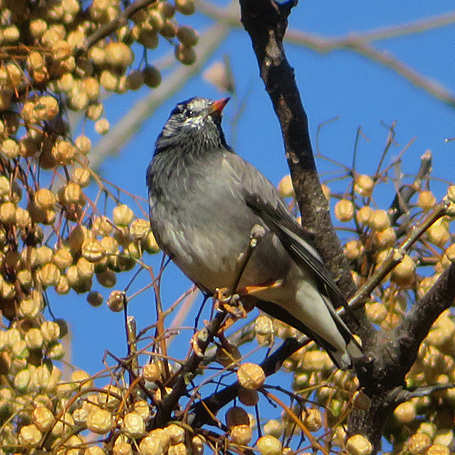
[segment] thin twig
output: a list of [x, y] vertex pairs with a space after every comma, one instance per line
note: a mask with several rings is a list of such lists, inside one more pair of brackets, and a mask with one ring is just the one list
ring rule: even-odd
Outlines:
[[[202, 67], [217, 49], [229, 33], [231, 29], [226, 25], [220, 24], [216, 24], [202, 33], [198, 44], [195, 48], [197, 55], [197, 61], [192, 65], [188, 66], [180, 65], [170, 74], [166, 77], [166, 81], [157, 88], [151, 91], [142, 99], [133, 106], [130, 110], [93, 148], [90, 155], [91, 168], [97, 170], [107, 157], [115, 156], [138, 131], [143, 125], [163, 103], [181, 89], [188, 80], [200, 72]], [[227, 9], [232, 8], [232, 4]]]
[[127, 24], [128, 20], [137, 12], [155, 2], [157, 0], [137, 0], [131, 4], [117, 17], [111, 21], [97, 29], [93, 34], [89, 36], [80, 44], [75, 48], [74, 53], [75, 57], [79, 57], [83, 54], [90, 48], [98, 42], [108, 36], [119, 28]]
[[379, 284], [393, 269], [397, 265], [402, 261], [404, 256], [414, 244], [428, 229], [434, 222], [445, 215], [447, 211], [448, 203], [444, 201], [437, 205], [433, 211], [419, 224], [411, 229], [410, 233], [403, 241], [399, 247], [393, 249], [372, 276], [359, 288], [355, 294], [349, 301], [349, 307], [355, 309], [363, 306], [371, 293]]
[[[414, 69], [409, 67], [386, 52], [375, 49], [369, 43], [373, 41], [384, 40], [417, 33], [421, 33], [443, 27], [453, 25], [455, 21], [455, 13], [450, 13], [431, 17], [423, 20], [413, 21], [393, 26], [383, 27], [366, 32], [350, 32], [347, 36], [335, 38], [322, 37], [299, 30], [289, 29], [286, 35], [286, 41], [293, 44], [304, 46], [318, 53], [327, 53], [335, 51], [351, 51], [380, 64], [392, 70], [415, 85], [441, 101], [455, 107], [455, 95], [439, 83], [436, 83], [431, 79], [424, 76]], [[227, 12], [206, 1], [198, 0], [198, 10], [211, 17], [237, 28], [241, 27], [236, 12]]]
[[[221, 328], [227, 316], [226, 311], [219, 311], [215, 316], [205, 327], [196, 334], [198, 351], [193, 350], [185, 363], [174, 376], [176, 383], [168, 382], [172, 389], [169, 394], [163, 397], [162, 404], [159, 408], [153, 422], [153, 427], [159, 427], [169, 421], [172, 412], [175, 408], [180, 398], [186, 391], [187, 386], [193, 379], [199, 366], [202, 361], [207, 348]], [[258, 240], [262, 237], [261, 232], [254, 226], [251, 232], [249, 244], [245, 252], [244, 257], [250, 258], [252, 252], [258, 244]], [[246, 262], [243, 267], [239, 267], [237, 271], [238, 275], [233, 282], [239, 281], [246, 265]]]

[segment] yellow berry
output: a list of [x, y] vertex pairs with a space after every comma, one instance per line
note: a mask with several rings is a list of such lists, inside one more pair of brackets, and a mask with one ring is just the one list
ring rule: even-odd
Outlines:
[[369, 226], [374, 211], [373, 210], [370, 206], [362, 206], [356, 213], [356, 218], [359, 224], [363, 226]]
[[102, 260], [106, 253], [105, 248], [101, 245], [100, 241], [94, 238], [86, 238], [83, 242], [81, 246], [81, 254], [87, 261], [92, 262], [96, 262]]
[[34, 200], [36, 205], [42, 210], [51, 209], [55, 207], [56, 199], [55, 195], [49, 190], [45, 188], [42, 188], [36, 191]]
[[455, 185], [452, 185], [448, 187], [447, 194], [447, 198], [453, 203], [455, 203]]
[[161, 440], [155, 436], [155, 437], [151, 436], [147, 436], [141, 440], [139, 446], [139, 450], [142, 455], [161, 455], [167, 451], [163, 451], [163, 444]]
[[73, 182], [83, 188], [87, 187], [90, 183], [91, 175], [90, 171], [86, 168], [79, 167], [75, 167], [73, 171], [71, 179]]
[[137, 412], [133, 411], [126, 414], [123, 419], [123, 429], [130, 438], [136, 439], [144, 436], [145, 432], [145, 423], [141, 416]]
[[191, 46], [195, 46], [198, 42], [199, 38], [198, 34], [192, 27], [186, 26], [179, 26], [176, 35], [178, 39], [183, 45], [193, 47]]
[[367, 304], [365, 306], [366, 313], [371, 322], [375, 323], [376, 324], [381, 324], [384, 320], [386, 317], [388, 313], [386, 308], [383, 303], [376, 302], [375, 303]]
[[400, 422], [405, 423], [409, 423], [415, 420], [417, 413], [415, 404], [409, 401], [400, 404], [396, 407], [394, 411], [394, 415]]
[[344, 253], [349, 260], [355, 260], [357, 259], [363, 254], [364, 250], [362, 243], [360, 240], [352, 240], [354, 241], [347, 242], [344, 248]]
[[112, 414], [108, 411], [100, 408], [93, 410], [89, 415], [87, 419], [87, 429], [97, 434], [103, 434], [107, 433], [111, 430], [112, 426], [113, 419], [112, 418]]
[[147, 251], [150, 254], [157, 254], [160, 250], [160, 249], [152, 232], [150, 231], [142, 243], [142, 246], [146, 252]]
[[4, 224], [5, 225], [11, 225], [15, 224], [16, 220], [16, 206], [14, 203], [10, 202], [5, 202], [0, 204], [0, 223]]
[[310, 408], [302, 413], [303, 421], [304, 425], [312, 432], [316, 432], [320, 430], [322, 426], [323, 422], [321, 413], [318, 409]]
[[263, 369], [259, 365], [252, 363], [243, 363], [239, 368], [237, 372], [237, 377], [240, 385], [245, 388], [251, 390], [256, 390], [264, 385], [265, 379], [265, 374]]
[[46, 407], [42, 406], [38, 406], [33, 410], [32, 415], [33, 422], [40, 431], [45, 432], [49, 431], [52, 427], [55, 419], [53, 413]]
[[450, 455], [450, 451], [448, 447], [438, 444], [434, 444], [429, 447], [425, 453], [425, 455]]
[[386, 211], [384, 210], [377, 210], [375, 211], [374, 211], [370, 220], [370, 226], [373, 230], [377, 232], [381, 232], [390, 227], [390, 219]]
[[110, 310], [114, 312], [119, 312], [123, 310], [126, 303], [126, 297], [124, 292], [122, 291], [114, 290], [116, 291], [112, 291], [107, 301], [107, 304]]
[[351, 220], [352, 220], [354, 213], [354, 205], [351, 201], [346, 199], [341, 199], [343, 200], [338, 201], [336, 205], [335, 206], [335, 215], [338, 220], [342, 222], [347, 222]]
[[95, 129], [97, 133], [102, 135], [106, 134], [109, 130], [110, 128], [110, 124], [108, 120], [104, 118], [100, 118], [102, 119], [97, 120], [95, 124]]
[[276, 438], [280, 438], [282, 434], [284, 429], [284, 425], [282, 420], [279, 420], [271, 419], [264, 425], [263, 429], [265, 434], [274, 436]]
[[196, 59], [196, 54], [193, 48], [191, 47], [185, 46], [182, 44], [180, 44], [175, 47], [175, 58], [181, 63], [185, 65], [190, 65], [194, 63]]
[[282, 445], [280, 441], [276, 438], [270, 435], [267, 435], [262, 437], [257, 441], [256, 446], [259, 451], [261, 455], [282, 455]]
[[358, 434], [352, 436], [347, 440], [346, 445], [346, 449], [350, 455], [370, 455], [373, 449], [372, 445], [368, 439], [362, 435]]
[[384, 230], [380, 232], [375, 232], [375, 236], [377, 243], [380, 248], [387, 248], [395, 244], [396, 239], [396, 235], [395, 231], [393, 227], [389, 227]]
[[407, 444], [407, 449], [411, 455], [423, 455], [427, 449], [431, 446], [431, 438], [427, 434], [423, 433], [416, 433], [410, 437]]
[[182, 14], [186, 15], [190, 15], [194, 14], [195, 10], [195, 7], [194, 0], [175, 0], [175, 9]]
[[115, 225], [122, 227], [127, 227], [131, 222], [133, 218], [134, 214], [132, 210], [125, 204], [121, 204], [121, 205], [116, 206], [113, 211], [113, 220]]
[[418, 200], [418, 206], [422, 208], [424, 211], [428, 211], [432, 209], [435, 205], [436, 203], [436, 199], [434, 195], [433, 195], [431, 191], [423, 191], [419, 193]]
[[154, 362], [148, 364], [143, 367], [143, 376], [145, 380], [152, 382], [160, 381], [162, 377], [162, 366], [161, 362]]
[[394, 268], [392, 272], [391, 279], [396, 283], [401, 286], [408, 286], [414, 282], [416, 265], [412, 258], [407, 255], [405, 255], [402, 261]]
[[124, 43], [120, 42], [110, 42], [105, 49], [105, 57], [107, 63], [113, 66], [125, 67], [131, 65], [134, 60], [134, 55], [130, 47]]
[[434, 223], [427, 231], [428, 236], [431, 242], [440, 247], [444, 246], [450, 238], [450, 234], [447, 228], [444, 224], [440, 223]]
[[14, 159], [20, 156], [20, 149], [18, 144], [15, 140], [11, 139], [7, 139], [2, 142], [1, 147], [1, 153], [8, 159]]
[[374, 186], [374, 182], [372, 178], [367, 175], [358, 175], [355, 179], [354, 185], [354, 189], [355, 191], [356, 192], [362, 196], [367, 197], [372, 195], [373, 190]]
[[53, 263], [46, 263], [42, 268], [40, 272], [40, 280], [42, 285], [46, 287], [57, 286], [59, 282], [60, 276], [60, 271], [57, 266]]
[[252, 430], [250, 425], [237, 425], [230, 428], [230, 439], [232, 443], [240, 445], [247, 445], [251, 441], [252, 437]]
[[288, 197], [295, 197], [295, 194], [293, 185], [292, 180], [290, 175], [285, 175], [280, 181], [278, 185], [278, 190], [281, 196], [285, 198]]
[[19, 434], [19, 440], [20, 444], [27, 448], [32, 448], [37, 446], [41, 440], [42, 434], [35, 424], [29, 424], [31, 425], [26, 425], [21, 428]]

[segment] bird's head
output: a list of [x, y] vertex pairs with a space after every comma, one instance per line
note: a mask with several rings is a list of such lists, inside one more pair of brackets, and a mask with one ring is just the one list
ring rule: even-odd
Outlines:
[[221, 147], [228, 148], [224, 136], [221, 126], [222, 111], [230, 98], [226, 98], [215, 101], [199, 97], [194, 97], [186, 101], [180, 103], [175, 107], [170, 116], [157, 140], [156, 147], [156, 153], [172, 148], [178, 148], [184, 151], [197, 152]]

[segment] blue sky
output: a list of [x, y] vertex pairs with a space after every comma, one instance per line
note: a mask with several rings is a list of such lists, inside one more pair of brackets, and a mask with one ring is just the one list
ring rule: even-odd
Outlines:
[[[347, 50], [322, 55], [295, 45], [286, 45], [288, 57], [295, 70], [297, 80], [309, 119], [313, 146], [319, 125], [333, 118], [339, 118], [325, 126], [320, 132], [320, 148], [325, 155], [350, 165], [357, 130], [359, 126], [369, 139], [361, 140], [358, 149], [358, 171], [366, 173], [374, 171], [389, 132], [380, 122], [389, 125], [396, 121], [396, 145], [388, 162], [412, 139], [416, 139], [405, 157], [403, 167], [409, 173], [417, 170], [420, 156], [429, 148], [434, 154], [434, 175], [451, 180], [455, 169], [455, 142], [443, 142], [447, 138], [455, 136], [454, 110], [388, 69]], [[255, 165], [275, 184], [288, 172], [279, 127], [268, 97], [258, 76], [258, 69], [247, 34], [241, 28], [232, 31], [205, 67], [227, 54], [231, 59], [239, 97], [248, 94], [244, 111], [237, 126], [235, 150]], [[298, 29], [327, 37], [334, 37], [412, 21], [450, 12], [455, 13], [454, 1], [442, 0], [431, 2], [417, 0], [369, 2], [361, 1], [307, 0], [299, 3], [291, 14], [289, 28]], [[103, 368], [101, 361], [106, 349], [118, 356], [125, 356], [125, 339], [122, 313], [110, 313], [106, 306], [94, 309], [85, 302], [85, 297], [71, 293], [69, 297], [51, 297], [53, 313], [70, 321], [72, 337], [72, 362], [93, 374]], [[197, 95], [216, 99], [226, 96], [198, 76], [187, 82], [184, 87], [160, 107], [117, 157], [107, 159], [102, 167], [103, 176], [117, 185], [133, 193], [146, 197], [145, 170], [153, 154], [153, 144], [174, 105], [179, 101]], [[373, 47], [388, 52], [427, 77], [439, 82], [455, 94], [455, 24], [433, 31], [374, 42]], [[144, 97], [149, 89], [145, 88], [136, 93], [112, 96], [106, 103], [107, 117], [113, 126], [136, 102]], [[162, 294], [164, 307], [173, 302], [190, 284], [175, 267], [169, 267], [164, 276]], [[137, 318], [139, 329], [154, 322], [153, 295], [150, 291], [131, 301], [130, 311]], [[203, 31], [212, 21], [200, 15], [180, 17], [178, 22], [193, 25]], [[238, 106], [235, 99], [225, 109], [225, 127], [228, 140], [233, 135], [229, 124]], [[132, 286], [133, 292], [146, 284], [149, 278], [145, 272]], [[320, 172], [332, 171], [334, 166], [318, 160]], [[147, 262], [158, 268], [161, 255], [146, 258]], [[184, 342], [176, 353], [182, 357], [188, 348]], [[128, 281], [126, 274], [118, 283], [118, 290]], [[163, 45], [158, 52], [170, 52], [170, 46]], [[442, 196], [442, 190], [436, 189], [437, 196]], [[185, 324], [192, 325], [193, 319], [189, 318]], [[95, 142], [98, 138], [94, 133], [91, 137]], [[347, 189], [341, 183], [339, 191]], [[109, 291], [100, 289], [106, 297]], [[388, 197], [383, 204], [391, 203]]]

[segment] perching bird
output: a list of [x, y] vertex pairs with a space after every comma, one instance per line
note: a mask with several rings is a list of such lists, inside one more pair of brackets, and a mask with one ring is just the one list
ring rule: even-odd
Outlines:
[[339, 368], [350, 368], [352, 360], [362, 357], [362, 350], [345, 324], [334, 310], [346, 301], [314, 248], [310, 243], [301, 227], [292, 216], [273, 184], [255, 168], [235, 153], [227, 144], [221, 126], [221, 113], [229, 98], [214, 101], [204, 98], [195, 97], [176, 105], [156, 142], [155, 153], [147, 171], [147, 182], [149, 193], [151, 228], [159, 246], [193, 282], [206, 291], [213, 292], [220, 288], [231, 286], [234, 280], [239, 256], [246, 251], [253, 226], [258, 225], [264, 228], [265, 234], [249, 260], [239, 283], [239, 289], [249, 286], [260, 286], [275, 283], [275, 287], [267, 287], [256, 294], [256, 306], [268, 314], [285, 322], [312, 338], [324, 348]]

